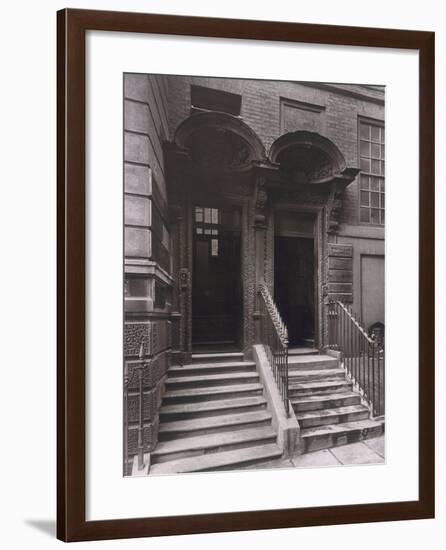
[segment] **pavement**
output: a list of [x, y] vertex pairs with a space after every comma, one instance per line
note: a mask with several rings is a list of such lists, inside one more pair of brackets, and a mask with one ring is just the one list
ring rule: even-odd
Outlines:
[[347, 465], [385, 464], [385, 440], [384, 435], [378, 437], [369, 439], [354, 443], [304, 454], [294, 457], [284, 459], [280, 459], [266, 463], [250, 466], [246, 469], [292, 468], [311, 468]]

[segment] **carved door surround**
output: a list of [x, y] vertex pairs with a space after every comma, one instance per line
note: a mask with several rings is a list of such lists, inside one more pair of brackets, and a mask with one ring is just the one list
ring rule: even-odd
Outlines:
[[344, 157], [336, 146], [326, 138], [311, 132], [296, 132], [283, 135], [275, 141], [267, 156], [259, 137], [239, 118], [223, 113], [200, 113], [187, 118], [177, 129], [173, 142], [165, 144], [165, 153], [174, 255], [173, 262], [176, 281], [172, 322], [174, 361], [190, 363], [192, 350], [192, 248], [193, 244], [192, 217], [194, 204], [232, 204], [241, 210], [241, 266], [243, 290], [242, 327], [243, 351], [247, 357], [258, 337], [256, 326], [257, 287], [263, 281], [273, 290], [274, 274], [274, 215], [282, 209], [295, 212], [312, 212], [316, 215], [315, 238], [317, 250], [317, 340], [320, 348], [326, 343], [326, 326], [323, 303], [326, 299], [327, 277], [327, 243], [334, 238], [343, 189], [355, 178], [358, 169], [346, 167]]

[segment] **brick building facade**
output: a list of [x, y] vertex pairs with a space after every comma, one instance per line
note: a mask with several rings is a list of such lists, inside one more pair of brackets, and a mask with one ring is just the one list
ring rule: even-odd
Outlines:
[[327, 320], [324, 306], [331, 297], [352, 305], [367, 330], [384, 319], [384, 89], [372, 86], [128, 74], [124, 75], [125, 313], [124, 344], [126, 378], [130, 380], [127, 408], [129, 453], [134, 454], [137, 444], [137, 415], [139, 401], [134, 370], [141, 358], [150, 363], [144, 374], [145, 410], [144, 442], [150, 450], [157, 443], [158, 413], [169, 364], [188, 364], [195, 348], [237, 349], [249, 358], [259, 338], [257, 286], [265, 281], [289, 324], [290, 337], [297, 346], [304, 341], [324, 350], [327, 344]]

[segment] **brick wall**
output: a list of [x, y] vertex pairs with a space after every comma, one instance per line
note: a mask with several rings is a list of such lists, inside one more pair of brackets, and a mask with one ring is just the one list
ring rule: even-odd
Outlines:
[[[190, 88], [192, 84], [226, 91], [242, 95], [241, 117], [257, 134], [262, 141], [267, 151], [275, 140], [286, 131], [301, 130], [310, 130], [317, 131], [333, 141], [344, 155], [348, 166], [359, 167], [357, 132], [359, 116], [380, 120], [384, 120], [384, 105], [380, 102], [383, 98], [382, 92], [372, 88], [364, 88], [352, 85], [323, 86], [283, 81], [262, 81], [260, 86], [257, 80], [221, 79], [202, 77], [171, 77], [167, 77], [169, 88], [169, 132], [172, 137], [179, 123], [190, 115]], [[340, 220], [342, 224], [359, 224], [358, 186], [356, 180], [346, 190]], [[283, 118], [283, 105], [295, 102], [297, 111], [293, 119], [293, 126], [284, 127]]]
[[[241, 117], [259, 136], [267, 152], [274, 141], [284, 133], [299, 130], [316, 131], [334, 142], [344, 156], [348, 167], [359, 167], [358, 142], [358, 118], [362, 117], [384, 121], [384, 95], [382, 89], [347, 84], [337, 85], [314, 83], [301, 83], [282, 81], [263, 81], [235, 79], [220, 79], [205, 77], [173, 77], [167, 77], [169, 89], [169, 132], [172, 139], [178, 125], [190, 115], [190, 89], [192, 84], [231, 92], [242, 96]], [[366, 249], [368, 254], [381, 256], [384, 252], [384, 228], [359, 223], [359, 178], [348, 186], [343, 195], [339, 221], [341, 225], [339, 234], [335, 241], [339, 243], [351, 243], [353, 263], [353, 293], [349, 299], [359, 312], [362, 299], [362, 284], [359, 264], [361, 256]], [[381, 316], [384, 322], [384, 310]]]

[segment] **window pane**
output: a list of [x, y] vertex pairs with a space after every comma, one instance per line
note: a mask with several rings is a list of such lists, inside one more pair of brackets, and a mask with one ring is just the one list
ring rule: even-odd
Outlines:
[[218, 224], [218, 209], [211, 209], [212, 215], [212, 223], [214, 224]]
[[360, 212], [359, 217], [361, 223], [384, 224], [385, 190], [384, 173], [385, 175], [385, 147], [384, 143], [385, 137], [385, 131], [381, 124], [372, 124], [364, 122], [360, 122], [359, 126], [360, 140], [359, 146], [360, 168], [362, 172], [359, 179], [359, 200]]
[[379, 191], [380, 187], [380, 178], [376, 177], [372, 177], [370, 178], [371, 182], [371, 190], [378, 191]]
[[202, 228], [196, 228], [196, 233], [198, 234], [202, 234], [203, 232]]
[[211, 239], [211, 255], [214, 256], [218, 256], [218, 240], [216, 239]]
[[375, 174], [380, 174], [380, 161], [372, 159], [371, 164], [371, 172]]
[[211, 232], [212, 235], [218, 235], [218, 230], [216, 229], [212, 229]]
[[204, 211], [204, 222], [207, 223], [211, 223], [211, 209], [209, 208], [205, 208]]
[[375, 224], [379, 224], [380, 222], [379, 209], [375, 208], [372, 208], [370, 212], [371, 212], [371, 217], [370, 219], [371, 223]]
[[205, 235], [211, 235], [211, 230], [209, 229], [205, 229], [204, 232]]
[[379, 207], [379, 193], [371, 193], [371, 206], [374, 207]]
[[369, 189], [369, 180], [370, 180], [369, 176], [368, 176], [361, 174], [360, 179], [360, 188], [363, 189]]
[[365, 141], [361, 141], [360, 144], [360, 155], [366, 157], [370, 157], [370, 142]]
[[202, 222], [203, 220], [203, 209], [200, 207], [196, 207], [195, 210], [195, 221], [198, 222]]
[[372, 143], [371, 146], [371, 156], [374, 158], [380, 158], [380, 146], [381, 145]]
[[364, 123], [363, 123], [361, 124], [360, 125], [360, 134], [361, 138], [370, 139], [370, 126]]
[[360, 161], [360, 168], [361, 170], [366, 172], [370, 172], [370, 161], [369, 159], [361, 158]]
[[369, 199], [370, 193], [367, 191], [361, 191], [360, 196], [360, 205], [363, 206], [369, 206]]
[[362, 222], [369, 223], [370, 219], [369, 210], [369, 208], [360, 208], [360, 221]]

